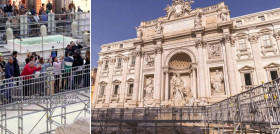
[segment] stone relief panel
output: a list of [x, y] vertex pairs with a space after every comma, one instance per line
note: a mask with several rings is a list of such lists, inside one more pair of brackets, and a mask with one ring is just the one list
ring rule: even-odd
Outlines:
[[154, 55], [150, 54], [146, 54], [145, 57], [145, 64], [147, 67], [151, 67], [154, 66]]
[[146, 99], [144, 100], [149, 99], [153, 99], [154, 87], [154, 76], [150, 75], [151, 76], [145, 76], [144, 89], [143, 99]]
[[210, 68], [210, 77], [211, 91], [211, 95], [225, 95], [225, 86], [224, 81], [223, 68], [221, 67], [217, 68]]
[[208, 45], [208, 58], [211, 59], [217, 59], [222, 58], [221, 49], [221, 45], [219, 44], [215, 44], [213, 45]]

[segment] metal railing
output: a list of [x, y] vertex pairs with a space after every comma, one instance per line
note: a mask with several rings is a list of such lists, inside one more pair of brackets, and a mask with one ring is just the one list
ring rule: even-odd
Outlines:
[[[56, 32], [66, 32], [62, 29], [66, 29], [71, 30], [71, 25], [73, 21], [77, 22], [77, 28], [78, 34], [82, 34], [84, 30], [85, 31], [88, 31], [90, 28], [90, 13], [82, 12], [77, 12], [79, 13], [58, 14], [50, 13], [46, 15], [38, 15], [38, 21], [34, 19], [34, 16], [26, 15], [17, 16], [5, 17], [0, 17], [0, 38], [3, 40], [7, 39], [6, 38], [6, 30], [8, 27], [12, 28], [14, 35], [16, 38], [29, 37], [34, 37], [40, 35], [40, 26], [42, 25], [46, 25], [48, 34], [56, 34]], [[10, 19], [10, 23], [6, 23], [8, 19]]]
[[[2, 104], [0, 106], [0, 134], [12, 134], [17, 133], [19, 134], [28, 133], [32, 134], [37, 133], [36, 128], [40, 127], [45, 130], [39, 132], [49, 134], [55, 131], [56, 126], [63, 124], [70, 123], [70, 118], [67, 119], [68, 115], [75, 114], [75, 119], [82, 115], [87, 116], [90, 112], [90, 65], [84, 65], [68, 69], [54, 70], [44, 73], [18, 77], [17, 78], [1, 80], [0, 83], [3, 83], [0, 89], [1, 93], [0, 100]], [[23, 122], [33, 122], [29, 119], [32, 118], [34, 125], [24, 125]], [[14, 125], [9, 125], [12, 121]], [[68, 108], [72, 106], [71, 110]], [[79, 108], [75, 105], [78, 104]], [[74, 106], [75, 110], [72, 110]], [[36, 117], [40, 116], [40, 118]]]
[[86, 88], [90, 87], [90, 65], [83, 65], [85, 66], [74, 67], [69, 69], [57, 70], [53, 70], [49, 72], [40, 73], [38, 74], [34, 72], [34, 74], [30, 75], [0, 80], [1, 85], [0, 90], [1, 95], [0, 104], [5, 105], [9, 105], [31, 99], [37, 96], [49, 96], [58, 93], [72, 91], [78, 89]]
[[269, 82], [236, 95], [224, 100], [211, 105], [196, 107], [181, 107], [169, 108], [165, 107], [157, 108], [133, 108], [101, 109], [92, 109], [92, 127], [93, 133], [98, 133], [115, 132], [124, 133], [122, 132], [130, 133], [136, 129], [141, 129], [135, 126], [147, 123], [151, 126], [146, 126], [145, 131], [140, 131], [143, 133], [148, 133], [146, 129], [150, 128], [150, 133], [157, 133], [158, 127], [161, 124], [168, 123], [173, 130], [172, 133], [176, 131], [179, 127], [182, 134], [182, 123], [191, 123], [200, 126], [204, 133], [238, 133], [242, 133], [251, 132], [279, 134], [280, 132], [280, 91], [279, 89], [280, 79], [276, 79], [276, 80]]

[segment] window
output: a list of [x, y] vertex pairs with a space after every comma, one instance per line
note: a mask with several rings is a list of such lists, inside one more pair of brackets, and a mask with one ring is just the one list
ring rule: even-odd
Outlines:
[[272, 80], [278, 79], [278, 73], [275, 69], [275, 71], [270, 71], [271, 79]]
[[114, 89], [114, 93], [112, 94], [117, 95], [118, 93], [119, 85], [115, 85]]
[[265, 17], [264, 16], [260, 16], [257, 18], [261, 21], [265, 21]]
[[246, 86], [248, 86], [252, 85], [251, 74], [249, 73], [244, 73], [245, 83]]
[[121, 45], [118, 47], [123, 48], [123, 44], [119, 44]]
[[103, 84], [100, 89], [100, 95], [104, 95], [105, 86]]
[[105, 65], [104, 68], [107, 69], [108, 67], [109, 61], [107, 61], [109, 60], [105, 61]]
[[122, 58], [120, 58], [119, 57], [117, 66], [120, 67], [122, 66]]
[[131, 60], [131, 65], [134, 66], [135, 64], [136, 57], [134, 55]]
[[266, 46], [267, 46], [271, 45], [270, 40], [270, 39], [269, 35], [263, 35], [262, 37], [263, 41], [263, 45]]
[[239, 39], [238, 41], [239, 45], [239, 49], [246, 49], [246, 44], [245, 39]]
[[133, 94], [133, 84], [129, 84], [129, 88], [128, 93], [129, 95]]
[[242, 21], [236, 21], [236, 26], [238, 26], [242, 25]]
[[111, 48], [111, 46], [109, 46], [108, 45], [107, 50], [110, 50]]

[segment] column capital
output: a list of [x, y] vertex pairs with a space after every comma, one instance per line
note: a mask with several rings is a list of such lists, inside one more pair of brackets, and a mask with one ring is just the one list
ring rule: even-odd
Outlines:
[[97, 60], [98, 66], [102, 66], [103, 62], [102, 60], [98, 60], [98, 62]]
[[233, 36], [229, 35], [225, 35], [221, 38], [221, 42], [225, 44], [228, 43], [230, 43], [232, 47], [234, 46], [235, 42], [235, 38]]
[[136, 50], [134, 51], [135, 55], [135, 56], [140, 57], [142, 55], [142, 51], [140, 50]]
[[259, 39], [259, 35], [257, 34], [253, 34], [255, 35], [250, 35], [249, 34], [248, 39], [251, 44], [255, 44], [258, 43]]
[[275, 31], [273, 35], [276, 40], [280, 40], [280, 31]]
[[162, 47], [160, 46], [156, 46], [154, 50], [155, 54], [161, 54], [162, 52]]
[[110, 63], [115, 63], [116, 62], [116, 58], [112, 58], [108, 61], [110, 61]]
[[124, 62], [128, 62], [129, 58], [128, 56], [123, 56], [122, 58]]
[[206, 42], [200, 39], [198, 39], [195, 41], [196, 45], [197, 48], [201, 47], [205, 47], [206, 46]]

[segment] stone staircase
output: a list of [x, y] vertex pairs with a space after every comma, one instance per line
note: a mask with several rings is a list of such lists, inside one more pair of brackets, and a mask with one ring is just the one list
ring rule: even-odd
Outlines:
[[7, 60], [10, 55], [11, 57], [11, 52], [3, 47], [5, 46], [3, 45], [6, 45], [6, 41], [4, 40], [0, 40], [0, 53], [2, 53], [2, 55], [3, 55], [5, 60]]

